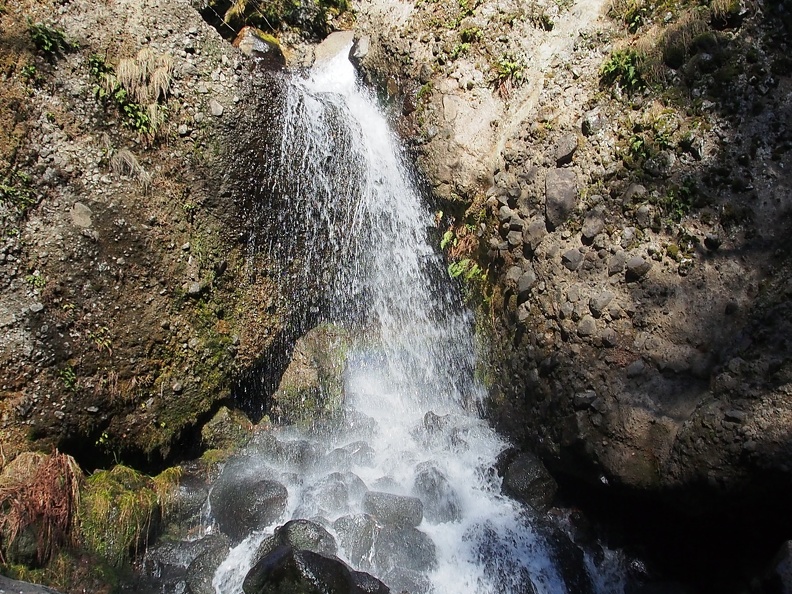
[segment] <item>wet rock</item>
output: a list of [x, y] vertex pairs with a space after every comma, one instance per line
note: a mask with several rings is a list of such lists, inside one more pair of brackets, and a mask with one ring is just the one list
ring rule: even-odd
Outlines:
[[562, 263], [564, 267], [572, 271], [576, 271], [584, 259], [584, 255], [577, 249], [570, 249], [563, 254], [562, 259]]
[[297, 519], [289, 522], [275, 530], [274, 537], [279, 545], [287, 545], [296, 549], [307, 550], [329, 556], [336, 555], [337, 551], [337, 544], [332, 535], [322, 526], [314, 522], [303, 519]]
[[254, 476], [237, 476], [233, 473], [224, 472], [211, 492], [210, 499], [213, 514], [218, 523], [220, 530], [235, 542], [242, 541], [252, 530], [261, 529], [278, 520], [285, 510], [288, 494], [286, 487], [275, 481]]
[[351, 472], [332, 472], [304, 491], [297, 514], [304, 516], [318, 515], [323, 516], [335, 515], [349, 511], [351, 505], [360, 502], [367, 492], [367, 488], [361, 479]]
[[577, 179], [574, 171], [567, 169], [553, 169], [547, 172], [545, 188], [545, 214], [548, 225], [551, 229], [557, 227], [566, 221], [576, 207], [578, 198]]
[[416, 498], [375, 491], [368, 491], [363, 498], [363, 508], [365, 512], [370, 514], [385, 524], [398, 527], [417, 527], [423, 519], [423, 505], [420, 499]]
[[435, 591], [430, 580], [423, 574], [419, 572], [401, 567], [393, 567], [384, 574], [383, 579], [392, 587], [394, 592], [399, 592], [420, 593], [425, 592], [430, 593]]
[[574, 154], [578, 146], [578, 139], [576, 134], [566, 134], [556, 143], [555, 152], [556, 165], [560, 167], [571, 162]]
[[249, 419], [240, 411], [232, 411], [223, 405], [211, 420], [204, 425], [201, 430], [201, 441], [203, 446], [208, 449], [225, 449], [243, 446], [251, 438], [253, 426]]
[[244, 594], [269, 594], [275, 592], [289, 592], [311, 594], [386, 594], [390, 591], [383, 583], [369, 575], [354, 571], [338, 559], [310, 551], [297, 549], [283, 544], [263, 558], [248, 572], [243, 583]]
[[196, 557], [189, 565], [187, 571], [187, 584], [191, 594], [215, 594], [215, 590], [212, 584], [213, 577], [218, 567], [227, 556], [230, 549], [228, 543], [225, 539], [213, 539], [208, 543], [208, 548]]
[[503, 584], [503, 588], [495, 591], [505, 594], [536, 594], [529, 571], [525, 565], [525, 560], [511, 553], [514, 549], [515, 539], [519, 538], [517, 531], [506, 529], [497, 529], [489, 523], [473, 525], [463, 534], [463, 540], [469, 542], [474, 551], [484, 573], [494, 584]]
[[420, 498], [423, 504], [424, 516], [430, 521], [436, 523], [454, 522], [459, 520], [461, 516], [461, 508], [458, 496], [442, 472], [434, 466], [430, 466], [419, 471], [416, 475], [413, 490], [414, 495]]
[[360, 68], [363, 61], [369, 54], [371, 46], [371, 41], [369, 35], [363, 35], [353, 43], [350, 53], [350, 59], [357, 68]]
[[369, 467], [373, 465], [376, 452], [369, 444], [364, 441], [358, 441], [345, 445], [342, 449], [349, 453], [350, 458], [353, 463], [359, 466]]
[[242, 28], [233, 42], [234, 46], [240, 49], [242, 53], [253, 58], [259, 68], [270, 70], [276, 70], [285, 67], [286, 61], [280, 46], [275, 38], [254, 27], [248, 26]]
[[[353, 43], [354, 35], [354, 31], [336, 31], [327, 36], [315, 49], [315, 63], [318, 64], [328, 61], [338, 55]], [[356, 46], [359, 53], [363, 51], [367, 48], [360, 46], [360, 40]]]
[[315, 468], [321, 458], [322, 453], [318, 445], [306, 439], [291, 440], [279, 442], [273, 438], [271, 448], [273, 454], [279, 462], [288, 466], [296, 471], [304, 472], [309, 471]]
[[553, 502], [557, 489], [557, 485], [554, 480], [539, 459], [529, 452], [519, 452], [506, 463], [503, 475], [503, 491], [511, 497], [528, 504], [538, 509], [545, 509]]
[[[197, 540], [172, 541], [168, 540], [149, 548], [146, 552], [143, 565], [148, 574], [163, 582], [173, 582], [177, 583], [186, 580], [188, 567], [200, 556], [210, 550], [216, 550], [229, 551], [229, 540], [221, 534], [211, 534]], [[195, 566], [196, 571], [199, 566]]]
[[636, 280], [641, 278], [647, 274], [651, 268], [652, 264], [650, 260], [646, 260], [642, 257], [636, 255], [627, 260], [625, 264], [627, 276], [628, 280]]
[[312, 329], [296, 342], [291, 361], [282, 377], [279, 387], [272, 397], [274, 404], [272, 412], [282, 422], [306, 424], [338, 414], [344, 398], [342, 373], [344, 369], [348, 341], [342, 328], [327, 324]]
[[340, 543], [346, 556], [354, 566], [368, 570], [373, 569], [370, 559], [370, 554], [379, 530], [373, 518], [367, 514], [358, 514], [339, 517], [333, 524], [333, 528], [338, 536]]
[[436, 554], [434, 542], [427, 535], [413, 527], [398, 528], [385, 526], [380, 532], [377, 537], [374, 549], [374, 562], [379, 572], [385, 572], [395, 567], [399, 567], [420, 572], [430, 571], [436, 564]]

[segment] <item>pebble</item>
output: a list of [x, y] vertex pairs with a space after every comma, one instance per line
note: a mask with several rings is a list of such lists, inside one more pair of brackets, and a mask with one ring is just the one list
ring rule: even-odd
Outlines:
[[578, 335], [582, 337], [587, 337], [592, 335], [596, 333], [596, 322], [591, 315], [585, 315], [578, 324], [577, 331]]
[[212, 116], [219, 117], [223, 115], [224, 109], [222, 105], [216, 100], [212, 99], [209, 104], [210, 110]]

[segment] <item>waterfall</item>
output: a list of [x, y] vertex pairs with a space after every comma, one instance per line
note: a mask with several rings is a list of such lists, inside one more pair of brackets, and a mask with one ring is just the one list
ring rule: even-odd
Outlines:
[[[476, 366], [472, 316], [463, 306], [430, 237], [433, 220], [403, 150], [371, 93], [357, 81], [346, 51], [290, 81], [284, 106], [281, 156], [273, 165], [271, 191], [279, 194], [286, 209], [278, 214], [284, 231], [269, 239], [271, 252], [291, 262], [300, 261], [293, 284], [321, 293], [317, 315], [322, 322], [346, 328], [354, 338], [346, 356], [344, 376], [345, 423], [324, 431], [290, 427], [278, 431], [279, 455], [274, 455], [271, 435], [253, 445], [242, 472], [275, 477], [289, 489], [285, 510], [271, 525], [253, 533], [234, 548], [215, 574], [213, 584], [217, 594], [238, 594], [257, 547], [274, 528], [293, 518], [309, 518], [327, 527], [339, 540], [338, 556], [354, 568], [377, 576], [396, 592], [429, 593], [552, 593], [568, 591], [548, 544], [525, 507], [502, 495], [493, 463], [506, 444], [477, 414], [484, 390], [473, 375]], [[365, 502], [371, 491], [424, 499], [423, 516], [379, 548], [347, 527], [366, 523]], [[283, 455], [284, 448], [302, 452], [298, 455]]]

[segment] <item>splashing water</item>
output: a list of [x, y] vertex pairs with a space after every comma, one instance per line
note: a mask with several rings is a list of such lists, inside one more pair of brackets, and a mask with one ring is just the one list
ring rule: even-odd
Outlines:
[[[272, 250], [289, 258], [305, 252], [300, 283], [319, 282], [325, 294], [323, 320], [351, 328], [358, 341], [347, 355], [344, 387], [347, 424], [319, 436], [293, 428], [282, 429], [276, 439], [287, 445], [310, 443], [321, 452], [314, 462], [269, 456], [260, 448], [252, 471], [279, 478], [288, 488], [288, 502], [281, 518], [262, 532], [255, 532], [234, 548], [215, 575], [213, 584], [218, 594], [238, 594], [255, 550], [266, 534], [290, 518], [318, 518], [339, 536], [339, 556], [352, 566], [380, 577], [395, 591], [477, 593], [551, 593], [568, 591], [563, 578], [554, 566], [551, 550], [522, 507], [500, 494], [499, 480], [491, 469], [505, 444], [476, 413], [484, 392], [474, 378], [475, 354], [471, 315], [463, 308], [428, 237], [433, 221], [400, 146], [370, 93], [358, 83], [345, 51], [289, 84], [284, 108], [281, 153], [272, 189], [288, 197], [290, 225], [302, 227], [273, 241]], [[386, 557], [357, 540], [344, 539], [339, 526], [363, 513], [361, 493], [368, 490], [411, 496], [431, 494], [428, 510], [402, 550], [390, 549]], [[339, 498], [328, 495], [340, 480], [349, 496]]]

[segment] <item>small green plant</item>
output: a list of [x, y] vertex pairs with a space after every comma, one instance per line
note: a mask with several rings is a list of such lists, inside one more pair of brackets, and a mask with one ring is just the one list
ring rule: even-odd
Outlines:
[[444, 250], [451, 245], [452, 247], [456, 242], [456, 238], [454, 232], [451, 230], [449, 230], [444, 233], [440, 245], [441, 250]]
[[463, 258], [465, 259], [450, 263], [448, 267], [448, 273], [451, 278], [461, 278], [467, 281], [483, 277], [483, 270], [474, 262], [468, 258]]
[[28, 209], [37, 204], [37, 199], [31, 187], [31, 179], [29, 175], [21, 171], [17, 171], [0, 181], [0, 201], [17, 209], [20, 215], [24, 215]]
[[67, 366], [59, 370], [59, 374], [64, 387], [67, 391], [72, 392], [76, 391], [77, 387], [77, 377], [75, 372], [71, 365], [67, 365]]
[[469, 44], [479, 42], [483, 37], [483, 33], [481, 29], [477, 27], [471, 27], [469, 28], [464, 28], [460, 33], [461, 42]]
[[112, 356], [112, 343], [109, 330], [106, 326], [97, 328], [95, 331], [89, 331], [88, 336], [95, 344], [100, 352], [106, 350]]
[[638, 52], [633, 49], [623, 49], [614, 51], [600, 68], [600, 78], [603, 84], [610, 86], [617, 84], [629, 92], [633, 92], [643, 88], [645, 84], [641, 76], [639, 69], [641, 58]]
[[27, 82], [35, 81], [37, 74], [37, 68], [34, 64], [29, 64], [22, 67], [20, 72], [21, 77]]
[[697, 193], [697, 187], [694, 179], [690, 178], [683, 182], [681, 186], [669, 188], [665, 196], [661, 199], [660, 204], [664, 214], [670, 221], [677, 222], [681, 221], [683, 217], [690, 213], [696, 201]]
[[157, 102], [165, 99], [170, 90], [173, 62], [170, 56], [157, 56], [145, 47], [134, 60], [130, 58], [122, 59], [119, 63], [118, 73], [101, 55], [95, 54], [89, 57], [88, 62], [89, 72], [94, 80], [93, 93], [96, 99], [106, 104], [111, 102], [123, 116], [123, 125], [143, 136], [153, 137], [165, 119], [166, 109]]
[[453, 49], [449, 57], [453, 61], [457, 59], [461, 56], [466, 54], [470, 49], [470, 43], [458, 43]]
[[27, 284], [33, 289], [39, 290], [45, 286], [46, 282], [45, 278], [37, 273], [27, 275], [24, 279]]
[[520, 85], [523, 81], [525, 66], [522, 62], [512, 56], [504, 55], [495, 63], [495, 82], [498, 89], [503, 97], [508, 97], [512, 89]]
[[41, 23], [37, 23], [33, 24], [32, 21], [28, 21], [28, 31], [32, 41], [38, 50], [48, 57], [54, 57], [79, 48], [78, 44], [67, 39], [66, 35], [62, 30], [53, 28]]

